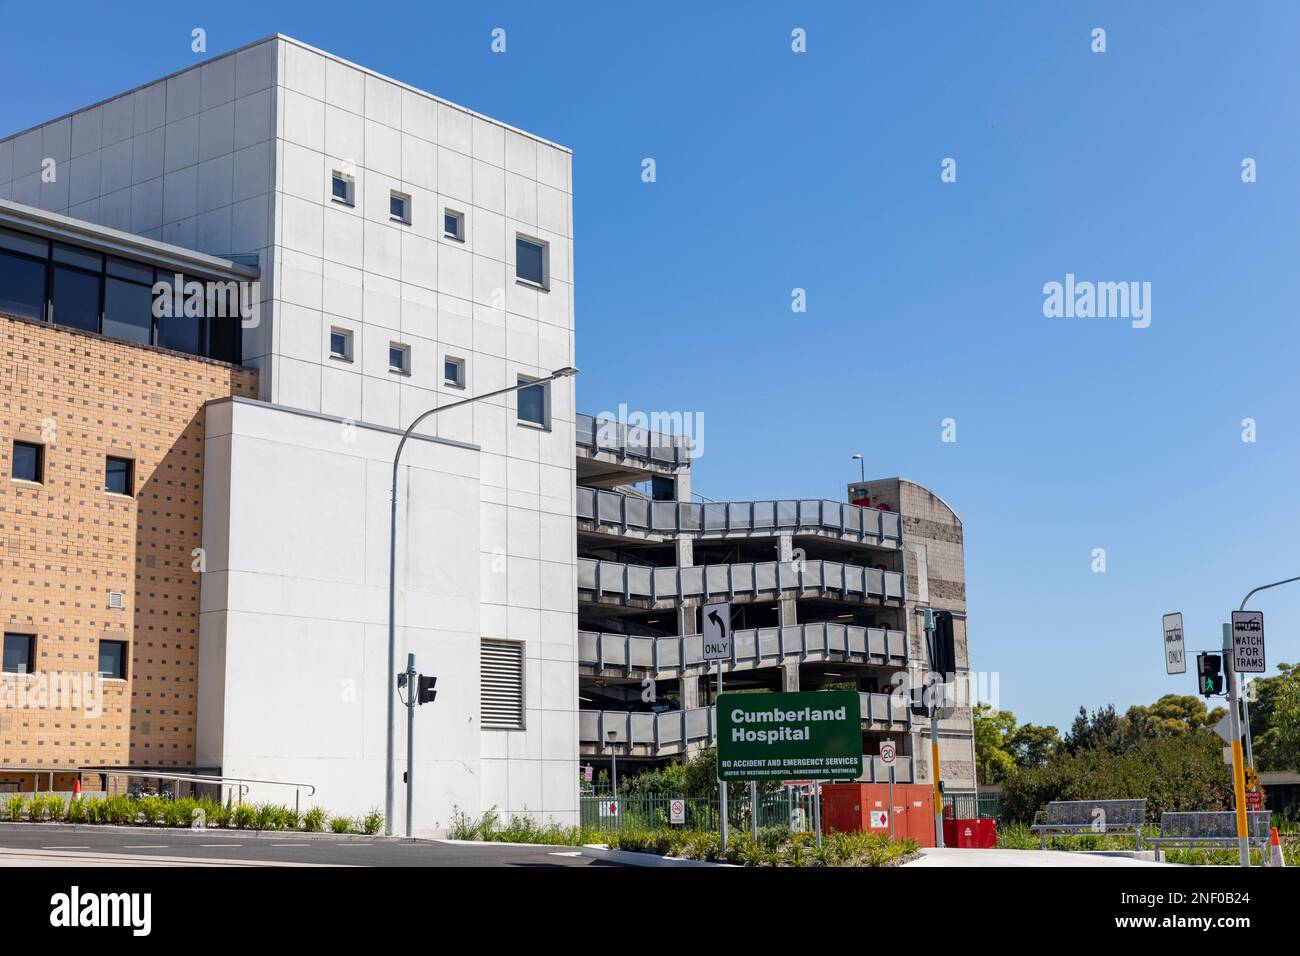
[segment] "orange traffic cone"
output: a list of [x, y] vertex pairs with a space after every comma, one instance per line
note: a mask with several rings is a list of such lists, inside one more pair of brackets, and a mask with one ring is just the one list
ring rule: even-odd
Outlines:
[[74, 796], [79, 795], [81, 791], [81, 787], [79, 778], [75, 778], [73, 783], [73, 787], [72, 791]]
[[1285, 863], [1281, 847], [1277, 828], [1273, 827], [1271, 831], [1269, 858], [1269, 867], [1284, 867]]

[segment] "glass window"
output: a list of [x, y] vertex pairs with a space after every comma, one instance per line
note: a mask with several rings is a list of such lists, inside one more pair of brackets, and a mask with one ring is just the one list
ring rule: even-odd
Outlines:
[[108, 275], [126, 279], [151, 286], [154, 281], [154, 269], [150, 266], [144, 265], [126, 260], [108, 257], [106, 264], [106, 271]]
[[405, 372], [409, 372], [409, 347], [398, 343], [390, 343], [389, 352], [389, 368], [394, 371]]
[[516, 274], [518, 278], [542, 286], [546, 286], [545, 267], [545, 249], [544, 245], [517, 236], [516, 253]]
[[56, 324], [96, 333], [100, 332], [100, 276], [64, 266], [54, 266], [52, 296], [52, 317]]
[[43, 482], [43, 446], [39, 444], [18, 441], [14, 441], [12, 456], [12, 478], [35, 482]]
[[[183, 314], [186, 302], [185, 283], [191, 281], [194, 277], [172, 273], [164, 274], [160, 270], [158, 281], [164, 283], [168, 289], [168, 294], [173, 294], [172, 312], [176, 313], [175, 297], [172, 291], [179, 282], [181, 293], [180, 297], [181, 303], [181, 315], [161, 316], [156, 319], [156, 345], [189, 354], [201, 354], [202, 342], [202, 319], [197, 316], [187, 316]], [[207, 310], [207, 302], [205, 298], [199, 307], [200, 311]]]
[[143, 344], [150, 344], [152, 340], [152, 312], [153, 298], [151, 286], [128, 281], [110, 276], [105, 281], [103, 335]]
[[410, 196], [396, 192], [390, 194], [390, 214], [393, 219], [399, 220], [405, 223], [410, 223]]
[[105, 491], [112, 493], [130, 496], [133, 495], [134, 486], [133, 477], [133, 461], [129, 459], [111, 456], [106, 456], [105, 483]]
[[[242, 320], [239, 316], [238, 317], [216, 318], [208, 323], [209, 337], [208, 357], [233, 364], [240, 364], [242, 360]], [[259, 308], [261, 304], [255, 304], [255, 308]]]
[[330, 336], [330, 353], [332, 357], [349, 360], [351, 359], [351, 333], [341, 329], [331, 329]]
[[103, 267], [103, 258], [100, 254], [77, 247], [65, 245], [56, 242], [53, 249], [53, 258], [55, 262], [63, 263], [76, 266], [94, 272], [100, 272]]
[[[517, 393], [517, 416], [519, 420], [542, 426], [546, 425], [547, 386], [543, 384], [534, 384], [527, 387], [521, 388]], [[518, 376], [518, 384], [525, 385], [533, 380], [523, 376]]]
[[0, 248], [12, 250], [42, 259], [47, 258], [49, 253], [49, 245], [47, 241], [24, 233], [16, 232], [6, 229], [0, 229]]
[[336, 171], [332, 175], [332, 182], [331, 187], [333, 199], [348, 205], [353, 205], [353, 189], [354, 179]]
[[464, 218], [462, 214], [447, 210], [444, 215], [444, 233], [446, 237], [462, 241], [464, 240]]
[[34, 673], [34, 635], [29, 635], [5, 633], [3, 637], [3, 673]]
[[126, 643], [121, 641], [114, 641], [100, 640], [99, 647], [98, 674], [102, 677], [113, 679], [126, 679]]
[[461, 359], [450, 357], [444, 358], [444, 377], [446, 384], [453, 385], [459, 387], [464, 387], [465, 383], [465, 361]]
[[6, 253], [0, 251], [0, 313], [39, 321], [45, 319], [45, 294], [46, 264], [42, 261], [37, 261]]

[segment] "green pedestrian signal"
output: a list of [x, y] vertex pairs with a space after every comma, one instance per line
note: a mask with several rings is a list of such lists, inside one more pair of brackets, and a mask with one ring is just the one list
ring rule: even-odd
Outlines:
[[1200, 653], [1197, 659], [1197, 670], [1201, 695], [1207, 697], [1222, 694], [1224, 687], [1224, 677], [1222, 671], [1222, 656], [1217, 654]]

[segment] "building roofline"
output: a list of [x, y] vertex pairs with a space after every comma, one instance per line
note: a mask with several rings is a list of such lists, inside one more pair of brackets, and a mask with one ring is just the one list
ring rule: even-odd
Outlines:
[[194, 271], [207, 276], [239, 280], [258, 280], [261, 271], [256, 267], [134, 234], [4, 199], [0, 199], [0, 225], [37, 233], [43, 237], [89, 246], [100, 252], [147, 260], [155, 266], [180, 267], [182, 271]]
[[[888, 477], [876, 478], [870, 478], [864, 483], [869, 484], [876, 482], [893, 482], [906, 483], [923, 490], [937, 499], [945, 506], [959, 523], [963, 523], [961, 518], [949, 502], [928, 486], [919, 482], [896, 475]], [[862, 481], [849, 482], [849, 486], [862, 485]]]
[[148, 81], [90, 104], [40, 122], [30, 127], [0, 137], [0, 142], [11, 140], [46, 126], [99, 107], [125, 96], [130, 95], [217, 61], [271, 41], [277, 40], [290, 43], [410, 91], [548, 146], [572, 155], [570, 148], [443, 98], [437, 95], [287, 35], [274, 33], [168, 74]]

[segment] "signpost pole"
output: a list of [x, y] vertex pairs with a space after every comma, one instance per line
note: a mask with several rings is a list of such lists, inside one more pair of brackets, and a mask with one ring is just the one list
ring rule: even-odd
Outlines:
[[1225, 624], [1223, 628], [1224, 660], [1229, 706], [1231, 745], [1233, 769], [1234, 801], [1240, 866], [1250, 868], [1242, 746], [1241, 739], [1240, 714], [1238, 705], [1231, 625]]
[[[724, 853], [727, 847], [728, 825], [728, 804], [727, 783], [720, 780], [719, 784], [720, 800], [720, 820], [721, 848]], [[721, 696], [723, 688], [722, 661], [720, 657], [717, 661], [717, 697], [715, 697], [715, 711], [718, 707], [717, 700]]]
[[758, 817], [758, 803], [759, 795], [756, 781], [750, 781], [750, 788], [751, 816], [751, 834], [754, 840], [757, 841], [759, 828]]
[[889, 769], [890, 774], [889, 779], [888, 802], [890, 837], [892, 842], [895, 836], [894, 825], [894, 793], [895, 771], [893, 763], [891, 763]]
[[821, 800], [821, 781], [819, 779], [814, 782], [814, 819], [817, 836], [817, 847], [822, 848]]
[[[940, 770], [940, 761], [938, 737], [938, 721], [939, 703], [932, 692], [930, 705], [931, 774], [932, 772], [936, 848], [943, 848], [943, 805]], [[923, 611], [924, 619], [924, 628], [932, 668], [936, 659], [936, 649], [934, 637], [934, 612], [926, 607]], [[935, 686], [931, 681], [931, 691]]]

